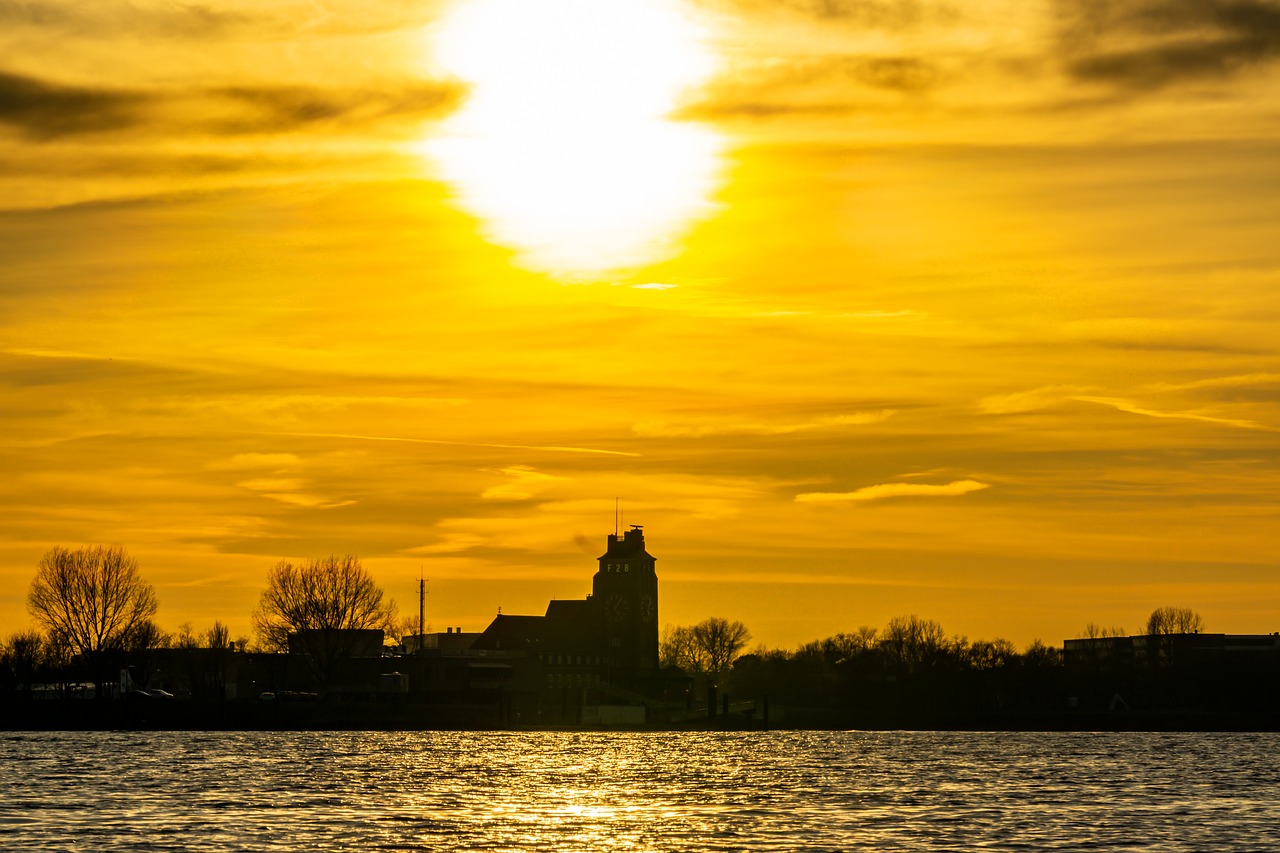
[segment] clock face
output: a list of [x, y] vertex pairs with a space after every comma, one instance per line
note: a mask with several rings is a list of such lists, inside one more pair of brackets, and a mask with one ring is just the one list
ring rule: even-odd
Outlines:
[[640, 614], [645, 621], [653, 621], [656, 617], [656, 607], [653, 599], [650, 595], [646, 594], [640, 598]]
[[622, 595], [618, 593], [614, 593], [606, 599], [607, 614], [612, 621], [620, 621], [626, 617], [629, 609], [627, 599]]

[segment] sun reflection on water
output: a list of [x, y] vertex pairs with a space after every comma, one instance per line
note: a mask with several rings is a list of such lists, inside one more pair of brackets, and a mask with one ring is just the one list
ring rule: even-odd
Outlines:
[[500, 733], [498, 732], [151, 732], [11, 733], [0, 741], [0, 786], [0, 848], [9, 851], [141, 848], [209, 853], [316, 850], [548, 851], [771, 851], [881, 849], [904, 850], [1031, 850], [1095, 848], [1239, 851], [1280, 848], [1280, 769], [1274, 760], [1280, 736], [1267, 734], [800, 732]]
[[718, 179], [722, 139], [706, 128], [669, 120], [682, 93], [705, 81], [714, 69], [714, 58], [701, 31], [677, 0], [459, 0], [432, 33], [432, 59], [469, 86], [466, 104], [419, 147], [454, 187], [461, 205], [482, 217], [493, 239], [517, 249], [526, 266], [571, 277], [585, 277], [657, 260], [672, 249], [682, 230], [697, 216], [707, 213]]

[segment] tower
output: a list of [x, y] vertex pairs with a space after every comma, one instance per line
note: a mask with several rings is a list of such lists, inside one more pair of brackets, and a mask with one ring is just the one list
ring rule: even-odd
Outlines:
[[609, 534], [607, 552], [598, 558], [599, 568], [593, 579], [593, 601], [604, 652], [611, 666], [623, 669], [656, 670], [658, 661], [658, 604], [655, 559], [645, 549], [642, 525], [633, 525], [620, 537], [616, 534]]

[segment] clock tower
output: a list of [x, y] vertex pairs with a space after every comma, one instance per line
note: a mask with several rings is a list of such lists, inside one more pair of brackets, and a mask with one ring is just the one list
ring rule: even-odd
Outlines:
[[656, 670], [658, 663], [658, 606], [655, 560], [646, 550], [641, 525], [633, 525], [620, 537], [615, 534], [609, 535], [607, 552], [599, 558], [599, 568], [593, 579], [593, 600], [604, 653], [611, 666], [627, 670]]

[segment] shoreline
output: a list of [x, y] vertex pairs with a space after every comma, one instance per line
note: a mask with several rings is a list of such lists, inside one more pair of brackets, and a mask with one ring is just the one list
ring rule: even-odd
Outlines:
[[1280, 732], [1280, 713], [1251, 711], [1139, 711], [1105, 712], [1075, 711], [1007, 713], [905, 713], [873, 715], [845, 714], [824, 710], [787, 709], [785, 719], [765, 723], [738, 716], [709, 718], [673, 723], [662, 722], [622, 725], [588, 724], [559, 721], [500, 721], [492, 708], [461, 708], [454, 706], [388, 706], [315, 703], [248, 703], [204, 704], [178, 700], [141, 706], [122, 702], [34, 702], [0, 708], [0, 732], [92, 731], [354, 731], [641, 732], [893, 731], [1052, 732]]

